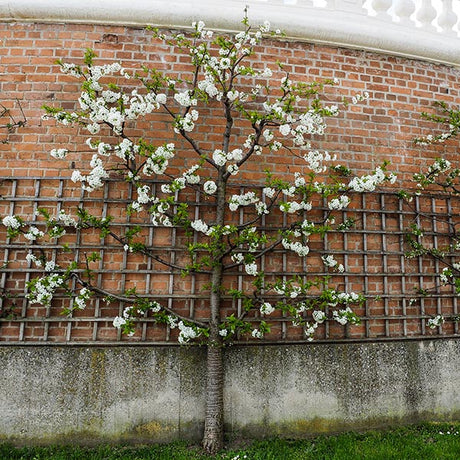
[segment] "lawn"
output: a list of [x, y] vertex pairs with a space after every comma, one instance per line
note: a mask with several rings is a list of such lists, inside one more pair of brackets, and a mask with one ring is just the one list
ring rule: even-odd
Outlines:
[[[328, 459], [341, 460], [366, 459], [379, 460], [439, 460], [460, 460], [460, 422], [453, 423], [429, 423], [384, 431], [375, 431], [363, 433], [346, 433], [334, 436], [323, 436], [310, 439], [296, 440], [273, 439], [261, 441], [238, 441], [238, 447], [229, 445], [226, 450], [214, 458], [224, 460], [324, 460]], [[137, 460], [151, 459], [158, 460], [204, 460], [209, 458], [201, 452], [198, 446], [193, 446], [182, 443], [147, 446], [101, 446], [93, 448], [70, 446], [36, 447], [25, 447], [17, 448], [7, 444], [0, 445], [0, 459], [5, 460], [122, 460], [120, 459]]]

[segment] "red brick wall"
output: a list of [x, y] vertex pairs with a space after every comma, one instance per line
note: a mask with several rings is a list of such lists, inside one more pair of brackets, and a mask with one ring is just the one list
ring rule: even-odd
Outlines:
[[[361, 51], [269, 39], [254, 57], [256, 61], [274, 68], [277, 60], [287, 63], [285, 69], [295, 79], [302, 81], [338, 77], [341, 86], [328, 90], [334, 102], [342, 96], [352, 97], [356, 92], [369, 91], [370, 101], [348, 109], [340, 119], [331, 121], [327, 137], [318, 145], [336, 153], [351, 165], [366, 170], [385, 160], [391, 161], [393, 171], [402, 174], [418, 172], [427, 160], [439, 154], [439, 148], [412, 148], [411, 140], [433, 126], [420, 119], [419, 112], [431, 110], [434, 100], [441, 100], [456, 103], [459, 96], [459, 70], [442, 65]], [[153, 42], [149, 32], [135, 28], [66, 24], [1, 24], [0, 64], [2, 104], [11, 109], [14, 115], [20, 117], [18, 105], [14, 100], [19, 100], [27, 118], [27, 127], [9, 136], [9, 144], [1, 145], [2, 166], [16, 176], [35, 174], [51, 176], [64, 173], [70, 162], [59, 163], [48, 161], [50, 148], [75, 140], [75, 130], [64, 131], [59, 127], [41, 121], [43, 104], [73, 108], [79, 89], [74, 79], [60, 73], [56, 60], [61, 59], [67, 62], [81, 62], [85, 48], [93, 48], [104, 62], [120, 61], [127, 68], [137, 69], [144, 63], [184, 75], [190, 70], [183, 56], [171, 55], [167, 46]]]
[[[457, 104], [459, 98], [459, 70], [442, 65], [367, 52], [281, 40], [269, 40], [257, 49], [254, 62], [274, 68], [278, 60], [283, 62], [292, 79], [306, 82], [328, 78], [339, 78], [340, 86], [326, 89], [326, 98], [332, 103], [365, 91], [370, 95], [369, 100], [343, 110], [339, 118], [330, 120], [326, 136], [314, 145], [337, 154], [338, 161], [359, 172], [365, 172], [387, 160], [391, 162], [389, 169], [399, 175], [397, 189], [428, 162], [443, 153], [450, 160], [456, 159], [456, 142], [443, 146], [419, 147], [412, 143], [413, 137], [430, 133], [434, 126], [420, 118], [421, 111], [431, 111], [433, 102], [439, 100]], [[99, 57], [98, 63], [118, 61], [127, 69], [137, 69], [144, 63], [186, 78], [191, 72], [184, 55], [172, 54], [169, 46], [152, 41], [150, 33], [138, 28], [60, 24], [1, 24], [0, 29], [2, 44], [0, 51], [0, 101], [16, 119], [21, 119], [21, 109], [27, 120], [26, 126], [9, 133], [0, 133], [9, 142], [0, 144], [0, 169], [3, 177], [70, 177], [75, 156], [59, 162], [51, 158], [49, 152], [52, 148], [83, 145], [85, 133], [41, 120], [43, 104], [74, 109], [80, 88], [74, 79], [61, 73], [55, 60], [81, 63], [85, 48], [93, 48]], [[382, 241], [375, 235], [364, 244], [360, 233], [345, 243], [338, 242], [352, 275], [339, 281], [355, 290], [365, 290], [374, 295], [404, 290], [408, 297], [410, 288], [401, 284], [418, 284], [421, 276], [403, 281], [401, 277], [381, 277], [382, 270], [389, 274], [402, 270], [400, 239], [394, 241], [394, 254], [382, 257]], [[70, 340], [115, 340], [117, 334], [106, 319], [118, 314], [119, 308], [111, 309], [98, 304], [93, 306], [98, 323], [74, 322], [67, 337], [69, 324], [64, 321], [42, 322], [41, 317], [58, 317], [60, 304], [51, 311], [41, 311], [39, 307], [21, 306], [23, 315], [29, 317], [29, 323], [3, 322], [0, 331], [0, 340]], [[407, 320], [369, 319], [360, 327], [346, 332], [319, 333], [325, 338], [357, 337], [362, 338], [414, 335], [425, 333], [420, 317], [407, 331]], [[248, 163], [245, 181], [262, 178], [265, 166], [272, 168], [279, 174], [289, 171], [292, 160], [285, 157], [264, 156], [256, 162]], [[220, 146], [222, 129], [212, 111], [203, 117], [197, 131], [203, 146], [212, 149]], [[157, 118], [137, 125], [132, 132], [148, 138], [155, 136], [160, 142], [173, 139], [165, 120], [151, 128]], [[372, 311], [360, 311], [365, 316], [402, 315], [402, 301], [398, 296], [384, 300], [377, 300]], [[27, 198], [14, 206], [30, 216], [33, 214], [34, 181], [24, 181], [20, 186]], [[23, 273], [8, 273], [7, 285], [21, 292], [24, 284]], [[40, 193], [55, 197], [58, 192], [59, 181], [42, 182]], [[125, 267], [128, 278], [141, 267], [146, 270], [145, 261], [132, 258]], [[141, 340], [165, 340], [146, 326]], [[11, 182], [2, 182], [4, 197], [11, 196]], [[200, 307], [206, 301], [196, 300], [197, 315], [207, 315]], [[2, 202], [2, 216], [9, 212], [10, 201]], [[5, 237], [2, 232], [2, 247], [13, 255], [13, 248], [4, 245]], [[121, 262], [113, 254], [114, 272]], [[347, 254], [354, 249], [361, 254], [353, 258]], [[379, 216], [375, 227], [381, 230], [382, 222]], [[444, 333], [455, 333], [453, 326], [449, 326]], [[6, 113], [0, 121], [0, 126], [8, 121]], [[374, 244], [375, 253], [365, 253]], [[294, 332], [288, 339], [295, 340], [299, 338]], [[112, 277], [106, 283], [120, 283]], [[411, 315], [408, 303], [404, 315]], [[426, 314], [417, 307], [417, 316]], [[449, 308], [453, 311], [456, 307], [452, 300]], [[280, 330], [277, 338], [287, 336]], [[378, 199], [374, 206], [377, 211], [380, 206]], [[420, 267], [414, 267], [413, 272], [420, 273]], [[436, 300], [434, 304], [432, 314], [436, 314]], [[177, 288], [186, 292], [188, 286]], [[392, 206], [398, 206], [393, 196]], [[14, 255], [20, 260], [20, 251]]]

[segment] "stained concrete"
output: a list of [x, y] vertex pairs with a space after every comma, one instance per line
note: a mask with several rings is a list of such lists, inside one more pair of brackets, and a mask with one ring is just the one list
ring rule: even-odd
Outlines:
[[[228, 436], [273, 436], [298, 437], [354, 429], [363, 429], [427, 420], [443, 420], [460, 419], [460, 340], [437, 340], [382, 343], [237, 346], [225, 350], [225, 423]], [[199, 440], [203, 429], [205, 381], [205, 349], [186, 347], [120, 347], [0, 346], [0, 375], [2, 390], [0, 401], [0, 439], [21, 443], [91, 443], [104, 441], [163, 442], [178, 439]]]

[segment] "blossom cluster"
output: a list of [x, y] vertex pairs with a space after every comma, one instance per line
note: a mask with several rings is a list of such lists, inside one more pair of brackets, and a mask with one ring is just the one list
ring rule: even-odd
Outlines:
[[143, 169], [144, 174], [148, 176], [155, 174], [159, 175], [165, 172], [170, 160], [175, 156], [175, 145], [172, 143], [167, 143], [169, 144], [162, 145], [156, 148], [146, 160]]
[[44, 232], [40, 230], [35, 226], [30, 226], [29, 230], [28, 231], [24, 233], [24, 237], [28, 240], [30, 241], [34, 241], [38, 238], [40, 238], [44, 236]]
[[344, 272], [344, 268], [343, 264], [339, 264], [335, 259], [333, 255], [328, 255], [326, 256], [322, 256], [322, 260], [324, 265], [327, 267], [331, 268], [335, 268], [338, 272], [342, 273]]
[[349, 205], [351, 201], [349, 197], [345, 195], [341, 195], [340, 197], [336, 198], [333, 199], [328, 202], [328, 208], [331, 210], [341, 210], [345, 208]]
[[322, 153], [318, 150], [314, 150], [309, 152], [303, 156], [308, 166], [313, 172], [318, 173], [322, 173], [326, 171], [328, 166], [328, 163], [335, 160], [335, 157], [333, 157], [326, 151]]
[[260, 313], [264, 315], [269, 315], [275, 311], [275, 308], [269, 302], [265, 302], [261, 305], [260, 309]]
[[81, 310], [85, 308], [86, 306], [86, 302], [90, 299], [91, 295], [91, 291], [87, 288], [83, 287], [79, 292], [77, 296], [74, 299], [74, 307], [77, 309]]
[[292, 251], [296, 253], [301, 257], [305, 257], [309, 253], [310, 249], [308, 245], [302, 244], [302, 243], [298, 241], [294, 242], [289, 241], [289, 240], [285, 238], [283, 239], [282, 240], [282, 244], [284, 248]]
[[13, 215], [11, 216], [5, 216], [2, 220], [2, 224], [6, 227], [15, 230], [19, 229], [22, 225], [22, 223], [21, 219]]
[[247, 206], [251, 204], [258, 203], [259, 199], [255, 193], [255, 192], [250, 191], [243, 194], [238, 195], [234, 193], [231, 197], [229, 201], [229, 208], [231, 211], [235, 211], [241, 206]]
[[436, 179], [438, 178], [440, 174], [445, 173], [450, 170], [451, 170], [452, 166], [451, 162], [449, 160], [442, 158], [436, 158], [433, 164], [428, 167], [427, 173], [418, 173], [414, 174], [413, 179], [417, 182], [416, 186], [420, 189], [422, 189], [430, 184], [434, 184]]
[[93, 169], [89, 173], [87, 176], [82, 175], [79, 170], [74, 170], [70, 179], [74, 182], [82, 182], [82, 189], [90, 192], [98, 188], [102, 187], [103, 183], [103, 179], [110, 177], [108, 173], [105, 169], [102, 161], [96, 153], [92, 158], [90, 165]]
[[358, 317], [357, 317], [349, 306], [348, 305], [345, 309], [336, 311], [333, 312], [333, 319], [342, 325], [346, 325], [347, 323], [354, 324], [359, 324], [360, 321]]
[[49, 306], [56, 290], [63, 287], [65, 280], [61, 274], [53, 273], [46, 276], [39, 278], [34, 279], [28, 283], [28, 288], [29, 292], [26, 294], [26, 298], [32, 303], [36, 303], [40, 304], [44, 306]]
[[397, 178], [393, 173], [386, 174], [381, 167], [377, 167], [375, 171], [372, 174], [364, 175], [360, 177], [356, 177], [351, 180], [348, 185], [348, 188], [356, 192], [370, 192], [375, 191], [376, 188], [381, 185], [386, 181], [388, 181], [392, 184], [394, 184]]
[[52, 149], [50, 153], [51, 156], [57, 159], [65, 159], [69, 151], [67, 150], [69, 149], [62, 148], [60, 149]]
[[26, 256], [26, 260], [29, 264], [34, 263], [37, 267], [41, 267], [43, 265], [41, 260], [38, 258], [32, 253], [28, 253]]
[[204, 233], [206, 235], [210, 235], [212, 231], [212, 227], [211, 229], [205, 222], [200, 219], [196, 220], [191, 222], [191, 227], [198, 232]]
[[59, 224], [70, 227], [71, 226], [76, 228], [78, 225], [77, 221], [69, 214], [67, 214], [64, 210], [60, 210], [55, 219]]
[[427, 324], [431, 329], [442, 326], [442, 325], [445, 321], [443, 315], [436, 315], [435, 317], [428, 319]]

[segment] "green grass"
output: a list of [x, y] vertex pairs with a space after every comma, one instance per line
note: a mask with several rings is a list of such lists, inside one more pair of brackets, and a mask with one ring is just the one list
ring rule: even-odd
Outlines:
[[[347, 433], [334, 436], [323, 436], [306, 440], [292, 440], [274, 439], [254, 442], [240, 441], [238, 449], [230, 446], [215, 459], [230, 460], [351, 460], [357, 459], [385, 460], [460, 460], [460, 422], [455, 423], [429, 423], [385, 431], [361, 433]], [[36, 447], [28, 447], [16, 448], [10, 445], [0, 445], [0, 459], [5, 460], [140, 460], [201, 460], [210, 459], [196, 446], [190, 446], [184, 443], [134, 447], [130, 446], [102, 446], [90, 448], [72, 446]]]

